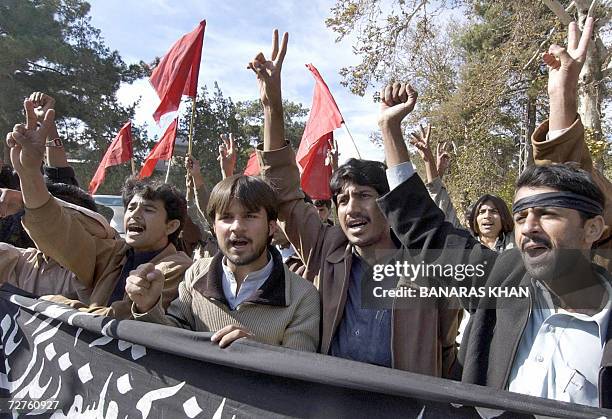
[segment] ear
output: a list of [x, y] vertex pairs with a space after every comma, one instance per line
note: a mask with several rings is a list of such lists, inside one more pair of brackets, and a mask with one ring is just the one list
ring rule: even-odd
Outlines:
[[606, 228], [604, 219], [600, 214], [598, 216], [591, 218], [586, 221], [584, 225], [585, 235], [585, 240], [591, 245], [599, 239], [602, 235]]
[[277, 220], [270, 220], [269, 223], [269, 238], [272, 238], [277, 230], [279, 229], [279, 227], [276, 221]]
[[176, 219], [173, 219], [166, 222], [166, 235], [168, 236], [177, 231], [180, 226], [180, 221]]

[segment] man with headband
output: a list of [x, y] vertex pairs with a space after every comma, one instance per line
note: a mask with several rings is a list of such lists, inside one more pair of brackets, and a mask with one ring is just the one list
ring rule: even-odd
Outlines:
[[[604, 231], [603, 209], [604, 195], [588, 173], [571, 165], [555, 164], [527, 168], [517, 181], [513, 208], [517, 249], [498, 254], [482, 246], [464, 230], [459, 230], [444, 221], [444, 215], [431, 199], [421, 179], [413, 172], [399, 122], [381, 126], [391, 191], [378, 201], [391, 226], [407, 249], [406, 260], [416, 264], [468, 265], [484, 267], [482, 273], [460, 281], [455, 278], [420, 278], [417, 283], [435, 289], [434, 280], [441, 286], [458, 286], [484, 290], [484, 295], [474, 294], [460, 298], [462, 305], [473, 313], [461, 346], [459, 359], [462, 365], [462, 381], [547, 398], [593, 406], [612, 407], [612, 327], [610, 312], [612, 289], [610, 276], [606, 270], [590, 262], [591, 248]], [[402, 84], [397, 83], [382, 92], [383, 105], [389, 107], [402, 106]], [[501, 295], [489, 292], [496, 289], [519, 289], [528, 290], [527, 295]]]

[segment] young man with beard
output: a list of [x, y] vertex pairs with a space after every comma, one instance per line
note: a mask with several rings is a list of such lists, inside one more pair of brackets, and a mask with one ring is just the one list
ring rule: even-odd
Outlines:
[[[334, 171], [331, 182], [332, 197], [337, 207], [339, 226], [333, 226], [322, 222], [315, 206], [303, 202], [304, 195], [300, 189], [300, 178], [293, 151], [285, 142], [280, 74], [289, 36], [284, 35], [280, 49], [278, 45], [278, 32], [274, 31], [272, 59], [266, 60], [261, 52], [248, 66], [256, 73], [265, 116], [263, 149], [258, 150], [262, 177], [277, 189], [280, 201], [279, 219], [287, 236], [306, 266], [304, 276], [318, 287], [322, 302], [322, 353], [368, 363], [435, 376], [448, 376], [455, 360], [458, 311], [447, 309], [448, 300], [441, 299], [426, 304], [417, 298], [412, 303], [411, 310], [387, 306], [377, 308], [362, 308], [362, 285], [371, 281], [368, 271], [375, 264], [397, 251], [398, 245], [394, 240], [388, 223], [376, 204], [376, 199], [390, 190], [385, 175], [385, 166], [381, 162], [352, 159]], [[416, 95], [405, 102], [401, 112], [409, 113], [414, 106]]]
[[[394, 230], [407, 248], [422, 250], [409, 256], [426, 262], [455, 265], [466, 264], [485, 266], [484, 276], [475, 275], [462, 284], [475, 288], [525, 288], [529, 290], [529, 298], [501, 298], [490, 295], [462, 299], [463, 305], [473, 313], [461, 346], [460, 359], [463, 365], [463, 381], [536, 396], [594, 406], [612, 408], [612, 325], [610, 318], [612, 279], [606, 270], [590, 262], [591, 248], [604, 231], [603, 209], [606, 199], [589, 174], [570, 165], [557, 164], [531, 167], [524, 171], [517, 181], [513, 209], [517, 249], [498, 254], [482, 246], [472, 237], [444, 222], [444, 216], [430, 198], [421, 180], [416, 175], [398, 176], [392, 190], [378, 202]], [[408, 152], [401, 134], [401, 117], [382, 126], [385, 154], [390, 167], [390, 175], [400, 173], [410, 164]], [[397, 89], [390, 87], [383, 92], [383, 102], [390, 107], [401, 106], [402, 101]], [[587, 42], [593, 22], [590, 17], [580, 44]]]
[[76, 275], [79, 281], [88, 288], [90, 295], [82, 301], [71, 300], [59, 295], [48, 298], [87, 312], [127, 319], [131, 313], [131, 302], [124, 291], [125, 282], [131, 271], [146, 263], [153, 263], [164, 277], [162, 306], [166, 307], [177, 295], [178, 284], [184, 272], [193, 263], [189, 257], [176, 249], [175, 243], [182, 226], [186, 211], [186, 202], [177, 190], [169, 185], [129, 179], [124, 187], [123, 198], [125, 208], [124, 225], [126, 232], [126, 240], [121, 239], [114, 230], [112, 235], [96, 220], [80, 212], [69, 211], [49, 194], [40, 167], [45, 148], [45, 141], [53, 125], [54, 109], [47, 110], [42, 122], [38, 128], [33, 101], [28, 99], [24, 103], [27, 123], [15, 125], [14, 130], [7, 135], [7, 143], [11, 149], [12, 165], [19, 174], [25, 210], [23, 223], [27, 231], [42, 252]]
[[179, 297], [173, 301], [165, 314], [160, 302], [163, 279], [162, 274], [149, 264], [128, 278], [126, 291], [134, 303], [132, 310], [134, 319], [186, 328], [196, 331], [215, 332], [210, 339], [224, 348], [243, 336], [261, 342], [306, 351], [316, 351], [319, 341], [320, 310], [318, 293], [310, 283], [292, 272], [285, 266], [278, 250], [269, 244], [276, 230], [277, 200], [273, 190], [260, 178], [236, 175], [224, 179], [212, 189], [207, 211], [214, 224], [214, 230], [220, 250], [214, 257], [199, 260], [185, 273], [185, 280], [179, 285]]

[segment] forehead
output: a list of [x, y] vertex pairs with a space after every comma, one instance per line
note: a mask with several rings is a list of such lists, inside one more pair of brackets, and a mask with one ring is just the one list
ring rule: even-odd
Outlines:
[[540, 194], [545, 193], [556, 192], [560, 192], [554, 188], [546, 187], [530, 187], [526, 186], [518, 189], [515, 194], [514, 203], [521, 199]]
[[487, 200], [482, 203], [481, 204], [479, 208], [480, 210], [489, 209], [497, 209], [496, 205], [491, 201], [489, 200]]
[[154, 200], [145, 198], [141, 195], [139, 194], [135, 194], [132, 198], [128, 204], [128, 206], [131, 204], [139, 204], [143, 205], [154, 206], [157, 208], [164, 208], [164, 202], [161, 200]]
[[342, 187], [341, 192], [337, 195], [351, 194], [355, 194], [359, 193], [370, 192], [378, 195], [377, 191], [373, 187], [365, 185], [360, 185], [350, 182], [346, 182]]
[[223, 213], [237, 213], [235, 214], [244, 213], [250, 213], [254, 212], [257, 213], [261, 212], [265, 212], [265, 209], [262, 207], [256, 209], [252, 208], [250, 209], [245, 206], [239, 199], [232, 198], [226, 208], [222, 208], [220, 212]]

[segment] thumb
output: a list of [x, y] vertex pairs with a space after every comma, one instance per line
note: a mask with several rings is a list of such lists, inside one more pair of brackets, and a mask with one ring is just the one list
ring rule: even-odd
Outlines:
[[152, 271], [146, 274], [146, 279], [150, 281], [151, 283], [163, 281], [163, 275], [160, 270], [154, 269]]
[[566, 61], [571, 58], [568, 53], [566, 49], [567, 48], [561, 47], [562, 46], [556, 44], [552, 44], [549, 48], [548, 53], [552, 55], [558, 60], [562, 63]]

